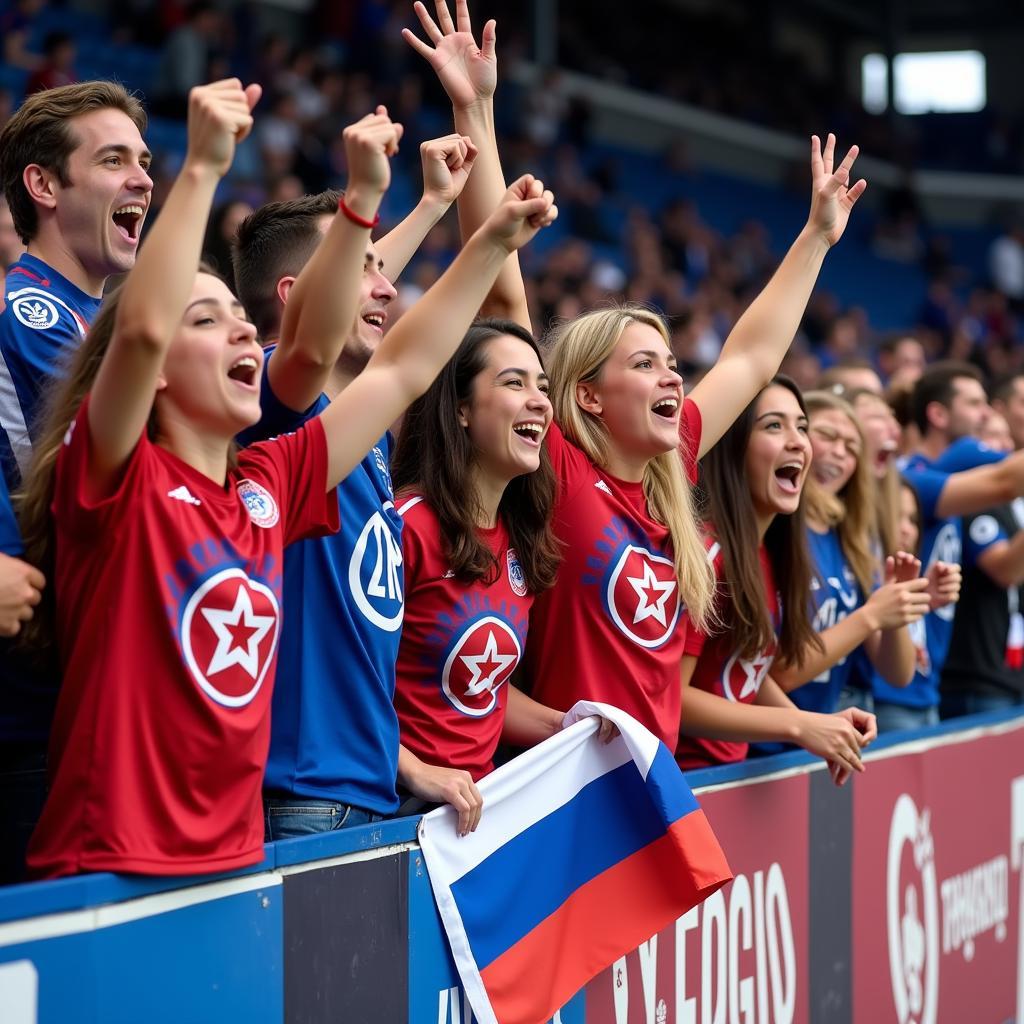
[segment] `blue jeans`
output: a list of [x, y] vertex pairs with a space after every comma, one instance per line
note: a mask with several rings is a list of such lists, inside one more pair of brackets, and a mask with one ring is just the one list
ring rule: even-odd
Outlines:
[[1018, 694], [1004, 693], [1000, 694], [988, 693], [978, 693], [954, 691], [942, 694], [941, 713], [943, 720], [961, 716], [999, 710], [1007, 710], [1024, 705], [1024, 697]]
[[332, 801], [303, 798], [264, 798], [265, 842], [305, 835], [327, 832], [380, 821], [384, 819], [383, 815], [348, 804]]
[[856, 707], [869, 713], [874, 713], [874, 697], [871, 691], [861, 687], [849, 686], [843, 688], [840, 693], [835, 711], [841, 711], [852, 707]]
[[874, 710], [877, 720], [878, 729], [880, 734], [900, 730], [913, 730], [938, 724], [940, 720], [938, 707], [916, 708], [876, 700]]

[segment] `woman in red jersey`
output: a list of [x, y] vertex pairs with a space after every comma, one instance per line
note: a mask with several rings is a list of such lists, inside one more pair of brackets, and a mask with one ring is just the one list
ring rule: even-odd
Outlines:
[[406, 581], [406, 607], [398, 661], [395, 699], [401, 730], [399, 780], [408, 787], [425, 765], [438, 764], [461, 769], [466, 775], [448, 800], [460, 813], [460, 832], [475, 829], [483, 805], [474, 782], [492, 770], [494, 753], [501, 739], [516, 746], [530, 746], [560, 731], [564, 715], [531, 699], [509, 682], [523, 654], [534, 597], [553, 585], [560, 555], [549, 521], [555, 493], [554, 475], [543, 442], [552, 421], [547, 379], [534, 338], [518, 324], [493, 318], [473, 324], [453, 358], [429, 390], [407, 413], [391, 467], [398, 509], [404, 518], [403, 552]]
[[533, 697], [555, 708], [566, 708], [585, 697], [626, 709], [673, 749], [678, 737], [681, 703], [679, 672], [687, 621], [699, 627], [707, 623], [714, 587], [689, 493], [695, 465], [774, 375], [793, 337], [826, 252], [840, 238], [865, 182], [846, 188], [857, 147], [833, 170], [834, 138], [830, 135], [823, 153], [812, 139], [813, 194], [810, 218], [769, 283], [737, 322], [714, 366], [685, 398], [664, 320], [646, 309], [630, 306], [586, 313], [553, 332], [548, 360], [556, 425], [547, 441], [560, 486], [554, 520], [564, 559], [555, 587], [537, 599], [526, 657]]
[[[236, 299], [219, 279], [196, 269], [214, 190], [231, 163], [236, 142], [249, 133], [259, 88], [231, 80], [192, 90], [189, 112], [189, 146], [184, 166], [123, 290], [102, 311], [53, 403], [25, 507], [26, 540], [56, 581], [55, 633], [64, 675], [51, 741], [51, 792], [30, 846], [29, 867], [38, 877], [96, 870], [175, 874], [228, 870], [261, 860], [263, 831], [260, 789], [269, 736], [269, 709], [280, 620], [281, 566], [284, 545], [337, 527], [337, 505], [326, 497], [410, 402], [425, 391], [450, 355], [507, 255], [555, 216], [550, 197], [529, 177], [520, 180], [451, 267], [381, 345], [363, 375], [302, 429], [234, 454], [233, 437], [258, 420], [262, 350]], [[328, 306], [338, 323], [352, 322], [371, 228], [401, 132], [382, 108], [345, 132], [351, 187], [319, 250], [296, 281], [287, 307], [292, 317], [317, 319]]]
[[708, 520], [708, 556], [717, 580], [716, 622], [705, 632], [689, 631], [682, 662], [683, 710], [677, 760], [686, 769], [743, 760], [750, 741], [793, 742], [828, 759], [846, 773], [863, 768], [859, 750], [876, 735], [873, 717], [854, 708], [838, 714], [819, 714], [798, 709], [769, 673], [775, 657], [797, 666], [825, 650], [811, 623], [810, 596], [813, 567], [806, 540], [802, 492], [812, 459], [806, 409], [799, 389], [788, 377], [778, 376], [757, 397], [702, 462], [702, 484]]

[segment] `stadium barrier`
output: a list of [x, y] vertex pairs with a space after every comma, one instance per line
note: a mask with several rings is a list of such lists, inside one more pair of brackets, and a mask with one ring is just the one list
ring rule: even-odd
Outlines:
[[[553, 1024], [871, 1024], [950, 1024], [1024, 1021], [1024, 887], [1020, 884], [1024, 846], [1024, 714], [989, 714], [882, 741], [870, 753], [868, 773], [838, 791], [820, 763], [799, 752], [689, 775], [731, 861], [736, 881], [594, 979], [554, 1019]], [[415, 837], [415, 818], [267, 845], [265, 862], [246, 871], [196, 880], [149, 880], [104, 874], [0, 889], [0, 1019], [6, 1024], [177, 1022], [454, 1024], [473, 1022], [448, 953]]]

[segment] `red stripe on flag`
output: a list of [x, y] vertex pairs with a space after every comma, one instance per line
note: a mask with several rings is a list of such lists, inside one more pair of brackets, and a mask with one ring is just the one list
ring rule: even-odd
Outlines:
[[734, 876], [702, 810], [696, 810], [675, 821], [666, 834], [588, 882], [574, 893], [553, 913], [480, 973], [497, 1020], [504, 1024], [537, 1024], [546, 1021], [594, 976], [718, 890]]

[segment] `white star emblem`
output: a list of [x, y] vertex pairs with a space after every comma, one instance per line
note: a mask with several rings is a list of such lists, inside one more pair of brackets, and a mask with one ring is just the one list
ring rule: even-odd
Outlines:
[[274, 616], [255, 615], [247, 587], [240, 585], [233, 610], [200, 609], [212, 628], [218, 640], [217, 647], [206, 670], [206, 675], [211, 676], [237, 664], [255, 680], [259, 671], [259, 644], [275, 624]]
[[[674, 580], [662, 582], [657, 579], [649, 563], [643, 561], [643, 578], [625, 577], [638, 595], [639, 603], [633, 619], [634, 625], [652, 617], [663, 627], [667, 626], [666, 603], [677, 587]], [[653, 601], [649, 599], [653, 594], [659, 595]]]
[[476, 656], [460, 655], [460, 659], [473, 674], [465, 693], [465, 697], [473, 697], [490, 688], [496, 678], [507, 666], [516, 662], [517, 655], [502, 655], [498, 653], [495, 633], [490, 629], [483, 654]]
[[762, 654], [751, 660], [739, 659], [738, 663], [744, 672], [744, 683], [738, 698], [741, 702], [749, 694], [757, 694], [768, 668], [771, 659]]

